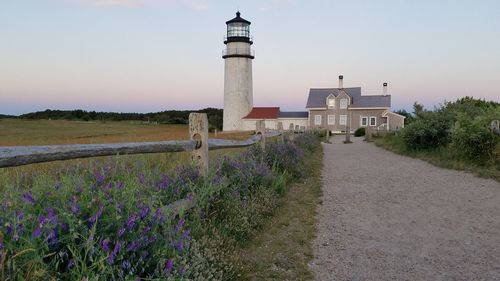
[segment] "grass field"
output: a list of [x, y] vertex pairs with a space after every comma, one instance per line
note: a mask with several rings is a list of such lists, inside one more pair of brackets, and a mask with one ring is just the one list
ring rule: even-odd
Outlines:
[[[0, 119], [0, 146], [15, 146], [38, 145], [65, 144], [115, 143], [120, 142], [136, 142], [187, 139], [189, 138], [188, 129], [188, 125], [152, 124], [144, 124], [137, 121], [107, 122], [88, 122], [57, 120], [32, 120]], [[211, 133], [209, 138], [247, 139], [249, 133], [226, 133], [215, 135]]]
[[[132, 142], [189, 139], [188, 125], [156, 124], [144, 124], [137, 121], [107, 122], [89, 122], [58, 120], [32, 120], [0, 119], [0, 146], [54, 145], [59, 144], [80, 144], [103, 143]], [[164, 168], [169, 169], [183, 163], [190, 161], [190, 152], [181, 152], [179, 153], [164, 153], [129, 155], [109, 156], [42, 163], [16, 167], [0, 169], [0, 176], [14, 176], [26, 173], [49, 173], [53, 170], [57, 170], [67, 165], [84, 165], [90, 162], [111, 159], [130, 162], [143, 161], [151, 163], [156, 163]], [[217, 138], [241, 140], [249, 138], [249, 133], [244, 132], [211, 134], [210, 132], [209, 138]], [[210, 151], [210, 159], [223, 155], [232, 154], [242, 150], [240, 149], [225, 149], [227, 150]]]

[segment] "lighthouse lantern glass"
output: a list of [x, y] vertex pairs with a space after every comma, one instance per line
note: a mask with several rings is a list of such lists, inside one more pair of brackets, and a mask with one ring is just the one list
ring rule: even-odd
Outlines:
[[249, 24], [239, 22], [235, 22], [233, 23], [229, 23], [227, 27], [227, 37], [250, 37], [250, 29]]

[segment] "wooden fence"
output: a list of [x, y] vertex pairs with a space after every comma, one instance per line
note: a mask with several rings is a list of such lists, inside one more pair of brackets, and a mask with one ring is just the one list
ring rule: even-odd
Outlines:
[[208, 139], [208, 122], [206, 114], [202, 113], [191, 113], [189, 117], [189, 140], [162, 141], [154, 142], [115, 143], [105, 144], [85, 144], [63, 145], [0, 147], [0, 168], [5, 167], [12, 167], [36, 163], [83, 158], [127, 154], [135, 154], [192, 151], [192, 159], [199, 168], [202, 174], [207, 174], [209, 162], [208, 155], [208, 151], [220, 149], [248, 147], [259, 142], [265, 148], [265, 139], [270, 137], [283, 136], [280, 138], [283, 142], [285, 133], [282, 129], [278, 128], [278, 131], [268, 132], [265, 128], [264, 121], [257, 121], [256, 128], [256, 134], [247, 139], [242, 141], [218, 139]]

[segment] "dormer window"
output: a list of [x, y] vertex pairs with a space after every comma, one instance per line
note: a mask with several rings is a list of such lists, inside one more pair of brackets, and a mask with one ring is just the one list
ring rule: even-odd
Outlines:
[[340, 109], [347, 109], [348, 105], [348, 99], [344, 98], [340, 100]]
[[328, 108], [333, 109], [331, 108], [335, 108], [335, 100], [332, 96], [331, 98], [328, 98], [327, 101]]

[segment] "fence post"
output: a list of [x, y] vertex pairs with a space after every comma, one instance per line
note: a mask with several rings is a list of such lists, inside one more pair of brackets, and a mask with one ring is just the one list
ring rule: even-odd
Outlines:
[[279, 133], [280, 133], [280, 143], [283, 144], [284, 142], [284, 137], [283, 124], [282, 122], [278, 122], [277, 128]]
[[346, 127], [346, 136], [345, 143], [351, 143], [350, 136], [350, 127], [348, 124]]
[[500, 121], [498, 120], [493, 120], [490, 125], [491, 131], [495, 134], [500, 135]]
[[261, 134], [261, 140], [260, 142], [262, 150], [265, 150], [266, 142], [265, 134], [266, 132], [265, 125], [265, 121], [264, 120], [260, 120], [256, 122], [256, 132], [257, 134]]
[[208, 144], [208, 121], [206, 113], [190, 113], [189, 118], [189, 124], [190, 140], [195, 140], [197, 143], [195, 148], [192, 152], [191, 158], [200, 171], [200, 174], [204, 175], [204, 176], [208, 174], [209, 165]]

